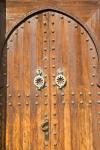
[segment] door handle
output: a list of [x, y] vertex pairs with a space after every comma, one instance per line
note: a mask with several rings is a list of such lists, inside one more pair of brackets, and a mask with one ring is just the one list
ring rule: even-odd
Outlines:
[[43, 122], [41, 124], [41, 128], [44, 133], [45, 142], [46, 141], [50, 140], [49, 139], [49, 122], [48, 118], [44, 118]]

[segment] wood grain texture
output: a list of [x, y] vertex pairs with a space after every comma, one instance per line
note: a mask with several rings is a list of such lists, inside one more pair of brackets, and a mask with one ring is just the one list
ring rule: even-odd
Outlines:
[[[9, 85], [7, 93], [7, 112], [6, 135], [6, 150], [54, 150], [73, 150], [99, 150], [100, 135], [99, 132], [99, 118], [97, 114], [100, 110], [100, 107], [97, 101], [100, 97], [99, 92], [100, 91], [97, 85], [97, 74], [96, 70], [98, 65], [98, 57], [97, 52], [95, 46], [93, 42], [83, 27], [74, 20], [69, 17], [54, 11], [46, 11], [31, 17], [19, 26], [13, 33], [8, 40], [8, 45], [9, 49], [7, 52], [7, 81]], [[38, 91], [35, 86], [33, 82], [34, 78], [36, 75], [36, 71], [37, 67], [43, 69], [46, 86], [42, 90]], [[55, 78], [57, 74], [57, 69], [62, 68], [65, 76], [67, 80], [66, 86], [62, 89], [58, 89], [55, 83]], [[45, 139], [44, 134], [41, 129], [41, 124], [44, 119], [45, 115], [47, 115], [49, 120], [49, 138], [48, 143]]]

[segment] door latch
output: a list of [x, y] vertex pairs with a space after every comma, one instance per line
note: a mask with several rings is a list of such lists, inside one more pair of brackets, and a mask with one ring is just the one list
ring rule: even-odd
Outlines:
[[45, 142], [47, 142], [49, 139], [49, 121], [47, 117], [46, 116], [41, 124], [41, 128], [44, 133]]

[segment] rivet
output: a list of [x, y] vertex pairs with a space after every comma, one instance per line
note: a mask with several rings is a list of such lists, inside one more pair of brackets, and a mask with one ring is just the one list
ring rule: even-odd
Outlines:
[[57, 143], [54, 143], [54, 146], [57, 146]]
[[61, 20], [62, 19], [65, 17], [61, 16]]
[[50, 32], [54, 33], [56, 31], [53, 30]]
[[44, 96], [47, 97], [49, 95], [45, 93]]
[[75, 104], [75, 101], [71, 101], [72, 104]]
[[55, 92], [53, 95], [54, 96], [56, 96]]
[[93, 50], [92, 46], [90, 49], [91, 50]]
[[81, 91], [80, 93], [81, 97], [83, 94]]
[[45, 16], [46, 16], [46, 13], [42, 14]]
[[55, 39], [52, 39], [52, 42], [55, 42]]
[[9, 98], [10, 97], [13, 95], [9, 94]]
[[43, 60], [47, 60], [49, 58], [45, 57], [44, 56]]
[[34, 96], [38, 97], [40, 95], [37, 94]]
[[38, 16], [34, 17], [37, 19], [38, 19]]
[[95, 101], [98, 103], [96, 104], [100, 104], [100, 100]]
[[75, 94], [75, 92], [72, 92], [71, 95], [74, 96]]
[[15, 32], [15, 35], [19, 34], [17, 33], [19, 32]]
[[55, 48], [52, 48], [52, 50], [55, 50]]
[[3, 64], [3, 66], [6, 66], [6, 64]]
[[88, 92], [88, 95], [91, 96], [92, 95], [91, 92]]
[[90, 39], [86, 39], [87, 43], [89, 40]]
[[9, 49], [9, 47], [6, 48]]
[[100, 112], [96, 113], [99, 115], [100, 115]]
[[55, 58], [56, 57], [52, 57], [53, 61]]
[[56, 84], [54, 83], [51, 85], [56, 86]]
[[52, 13], [52, 17], [53, 16], [56, 14]]
[[89, 104], [92, 104], [92, 102], [93, 101], [89, 100]]
[[7, 104], [10, 106], [12, 106], [12, 103], [10, 102]]
[[92, 86], [94, 86], [94, 83], [89, 84]]
[[37, 102], [36, 100], [35, 105], [38, 105], [38, 101]]
[[68, 19], [68, 23], [71, 23], [70, 19], [69, 21]]
[[44, 48], [44, 51], [47, 51], [47, 48]]
[[100, 121], [98, 121], [99, 126], [100, 125]]
[[9, 87], [9, 84], [7, 84], [6, 87]]
[[80, 100], [80, 104], [83, 104], [85, 102], [81, 101]]
[[100, 92], [97, 92], [98, 95], [100, 95]]
[[94, 59], [95, 59], [95, 56], [91, 57]]
[[26, 97], [29, 97], [31, 95], [27, 94]]
[[30, 23], [30, 20], [27, 22]]
[[44, 22], [44, 25], [48, 24], [46, 23], [48, 22]]
[[55, 102], [57, 101], [53, 102], [54, 105], [58, 104]]
[[26, 101], [26, 105], [29, 105], [28, 101], [27, 103]]
[[45, 146], [48, 146], [48, 142], [45, 141]]
[[84, 31], [81, 31], [82, 36], [84, 33]]
[[18, 97], [21, 97], [21, 94], [19, 92]]
[[95, 77], [95, 74], [92, 74], [92, 77]]
[[47, 41], [45, 38], [44, 42], [46, 43]]
[[49, 115], [46, 113], [43, 115], [46, 117]]
[[10, 42], [14, 41], [12, 40], [11, 38]]
[[75, 25], [75, 28], [78, 28], [78, 25]]
[[47, 78], [47, 75], [44, 75], [45, 78]]
[[44, 33], [47, 33], [47, 31], [44, 31]]
[[25, 26], [21, 26], [22, 30], [24, 27]]
[[47, 105], [48, 103], [46, 100], [44, 104]]
[[62, 101], [62, 104], [65, 104], [65, 101]]
[[52, 68], [55, 68], [55, 65], [52, 65]]
[[54, 123], [54, 126], [58, 125], [56, 124], [58, 123]]
[[47, 69], [47, 66], [44, 66], [44, 69]]
[[52, 22], [52, 25], [54, 25], [54, 22]]
[[93, 65], [93, 68], [96, 68], [96, 65]]
[[53, 74], [52, 77], [55, 77], [55, 74]]
[[4, 95], [0, 94], [0, 98], [1, 97]]
[[56, 113], [53, 113], [53, 116], [56, 116]]
[[56, 135], [58, 133], [54, 132], [53, 135]]
[[61, 93], [61, 96], [64, 96], [64, 93]]
[[21, 106], [21, 103], [19, 101], [18, 105]]

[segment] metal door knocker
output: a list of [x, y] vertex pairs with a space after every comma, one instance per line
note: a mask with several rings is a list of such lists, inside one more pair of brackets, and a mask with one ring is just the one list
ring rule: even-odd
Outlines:
[[43, 71], [41, 69], [37, 69], [36, 71], [36, 75], [34, 79], [34, 85], [38, 88], [36, 89], [41, 90], [45, 85], [45, 83], [43, 75]]
[[57, 71], [57, 75], [55, 79], [55, 82], [58, 88], [61, 89], [67, 84], [67, 81], [64, 75], [63, 76], [63, 72], [61, 68], [60, 67]]
[[49, 121], [47, 117], [46, 116], [41, 124], [41, 128], [44, 133], [45, 142], [49, 140]]

